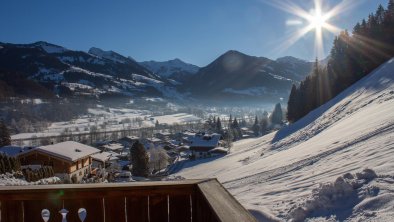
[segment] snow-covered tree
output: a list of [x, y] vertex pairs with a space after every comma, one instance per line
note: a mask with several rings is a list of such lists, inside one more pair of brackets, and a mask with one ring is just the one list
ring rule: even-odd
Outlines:
[[153, 148], [149, 149], [149, 158], [150, 168], [155, 171], [157, 171], [163, 169], [168, 166], [169, 162], [169, 157], [166, 151], [162, 148]]

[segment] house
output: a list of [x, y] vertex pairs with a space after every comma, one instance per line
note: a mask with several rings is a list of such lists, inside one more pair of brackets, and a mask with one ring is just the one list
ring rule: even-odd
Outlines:
[[219, 142], [221, 138], [221, 134], [212, 134], [198, 133], [200, 134], [196, 134], [192, 139], [191, 137], [190, 146], [190, 150], [195, 158], [203, 158], [211, 156], [209, 152], [211, 150], [219, 146]]
[[209, 151], [209, 153], [211, 156], [215, 156], [226, 155], [228, 153], [228, 149], [223, 147], [217, 147]]
[[155, 137], [162, 140], [169, 140], [172, 135], [170, 132], [163, 131], [165, 132], [160, 132], [155, 134]]
[[135, 142], [139, 140], [139, 137], [133, 136], [128, 136], [124, 137], [118, 140], [118, 142], [124, 146], [125, 147], [126, 147], [130, 148]]
[[92, 159], [91, 155], [100, 152], [100, 150], [90, 146], [71, 141], [66, 141], [58, 144], [43, 146], [31, 149], [18, 155], [21, 165], [31, 165], [52, 166], [56, 176], [60, 178], [68, 180], [72, 180], [73, 177], [76, 182], [80, 182], [82, 178], [86, 175], [90, 174], [91, 169]]
[[152, 138], [148, 138], [141, 140], [141, 142], [147, 150], [148, 149], [149, 149], [153, 147], [157, 147], [162, 146], [163, 141], [161, 139], [154, 137]]
[[100, 147], [100, 150], [108, 152], [114, 152], [118, 154], [121, 154], [124, 149], [124, 146], [122, 144], [118, 143], [111, 143], [104, 145]]
[[117, 156], [117, 154], [112, 152], [100, 152], [92, 155], [91, 154], [92, 160], [92, 168], [98, 168], [106, 166], [109, 164], [111, 164], [116, 163], [119, 159]]

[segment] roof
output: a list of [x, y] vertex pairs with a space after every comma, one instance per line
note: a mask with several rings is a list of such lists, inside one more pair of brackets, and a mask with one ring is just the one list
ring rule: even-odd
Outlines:
[[124, 146], [122, 144], [118, 143], [113, 143], [109, 144], [102, 146], [104, 149], [113, 150], [119, 150], [124, 148]]
[[0, 148], [0, 153], [3, 153], [9, 156], [13, 157], [17, 156], [22, 153], [28, 151], [26, 150], [32, 149], [31, 147], [27, 147], [11, 146], [5, 146]]
[[108, 161], [117, 160], [120, 158], [116, 157], [117, 154], [116, 153], [108, 152], [101, 152], [91, 155], [92, 158], [99, 161], [103, 162]]
[[228, 153], [228, 149], [223, 147], [219, 147], [215, 148], [209, 151], [209, 153], [215, 153], [222, 154], [226, 154]]
[[191, 149], [194, 147], [214, 147], [218, 146], [221, 135], [219, 134], [207, 134], [203, 135], [201, 134], [197, 134], [192, 138], [191, 139], [190, 147]]
[[198, 152], [208, 152], [213, 149], [215, 148], [212, 147], [190, 147], [190, 150]]
[[124, 137], [118, 140], [120, 141], [124, 140], [122, 141], [128, 141], [132, 142], [140, 139], [138, 138], [140, 137], [132, 136], [128, 136]]
[[51, 155], [67, 160], [71, 161], [73, 162], [77, 160], [93, 154], [101, 151], [97, 149], [96, 148], [72, 141], [67, 141], [65, 142], [64, 142], [52, 145], [37, 147], [35, 150]]

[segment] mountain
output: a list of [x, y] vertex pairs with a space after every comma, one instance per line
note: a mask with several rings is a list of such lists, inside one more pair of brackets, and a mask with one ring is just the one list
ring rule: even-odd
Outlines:
[[[106, 51], [96, 48], [91, 48], [88, 52], [69, 50], [63, 47], [44, 42], [38, 42], [30, 44], [18, 44], [0, 43], [0, 68], [3, 78], [1, 80], [9, 85], [13, 82], [5, 75], [12, 75], [9, 73], [17, 73], [18, 78], [28, 81], [32, 81], [50, 91], [53, 95], [68, 96], [88, 96], [92, 97], [112, 95], [131, 96], [156, 96], [176, 98], [182, 97], [176, 90], [172, 83], [156, 75], [132, 59], [123, 56], [113, 51]], [[22, 93], [25, 97], [29, 93]], [[15, 86], [14, 82], [11, 86]]]
[[163, 62], [151, 61], [141, 62], [140, 64], [152, 72], [162, 77], [172, 79], [178, 81], [183, 82], [188, 78], [198, 72], [199, 68], [198, 66], [183, 62], [182, 60], [178, 59], [174, 59], [167, 61]]
[[231, 50], [222, 55], [206, 67], [201, 68], [195, 75], [193, 75], [185, 85], [183, 89], [191, 92], [194, 97], [210, 100], [258, 99], [259, 100], [263, 99], [267, 101], [277, 101], [281, 98], [288, 98], [292, 84], [297, 83], [304, 78], [310, 71], [313, 63], [308, 62], [289, 57], [280, 59], [276, 61], [261, 57], [250, 56], [237, 51]]
[[392, 209], [394, 202], [394, 163], [391, 159], [394, 155], [394, 58], [387, 62], [325, 104], [316, 109], [298, 121], [278, 131], [263, 137], [236, 142], [231, 149], [231, 153], [223, 157], [182, 163], [180, 172], [175, 175], [190, 179], [195, 178], [216, 178], [248, 209], [262, 221], [391, 221], [394, 216]]

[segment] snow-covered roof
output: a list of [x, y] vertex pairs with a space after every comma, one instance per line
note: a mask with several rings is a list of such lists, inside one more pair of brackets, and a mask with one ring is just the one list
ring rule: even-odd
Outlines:
[[228, 149], [223, 147], [217, 147], [213, 149], [207, 152], [214, 153], [228, 153]]
[[118, 143], [113, 143], [109, 144], [103, 146], [104, 149], [113, 150], [120, 150], [124, 148], [124, 146], [122, 144]]
[[68, 160], [73, 162], [84, 157], [92, 155], [92, 154], [100, 152], [100, 150], [96, 149], [96, 148], [72, 141], [68, 141], [64, 142], [52, 145], [37, 147], [35, 150], [55, 156], [59, 157], [60, 158]]
[[197, 147], [214, 147], [218, 146], [221, 135], [219, 134], [207, 134], [203, 135], [199, 134], [196, 134], [195, 136], [191, 138], [190, 148]]
[[117, 154], [112, 152], [101, 152], [97, 153], [90, 156], [95, 160], [97, 160], [103, 162], [116, 160], [120, 159], [117, 156]]

